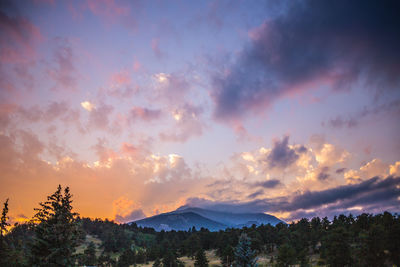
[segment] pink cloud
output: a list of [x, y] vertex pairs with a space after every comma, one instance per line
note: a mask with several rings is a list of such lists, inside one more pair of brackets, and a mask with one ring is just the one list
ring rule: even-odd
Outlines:
[[131, 79], [128, 72], [126, 71], [122, 71], [118, 73], [112, 75], [111, 79], [112, 83], [114, 83], [118, 85], [126, 85], [130, 83], [131, 83]]
[[118, 157], [118, 153], [111, 149], [106, 146], [107, 144], [107, 140], [103, 138], [98, 138], [97, 142], [92, 148], [96, 153], [101, 163], [102, 162], [106, 162], [109, 158], [113, 159]]
[[10, 17], [6, 14], [0, 11], [0, 61], [3, 63], [25, 63], [35, 59], [37, 55], [35, 46], [44, 39], [38, 27], [36, 26], [27, 19], [19, 16], [14, 17]]
[[160, 118], [162, 114], [160, 109], [151, 109], [139, 107], [134, 107], [130, 110], [129, 115], [129, 120], [132, 121], [139, 119], [143, 120], [144, 121], [150, 121], [155, 120]]
[[150, 96], [155, 100], [165, 103], [170, 106], [175, 107], [177, 102], [181, 102], [185, 103], [186, 101], [185, 99], [190, 91], [191, 87], [191, 83], [187, 79], [185, 74], [173, 73], [169, 74], [163, 73], [159, 73], [152, 76], [156, 82], [156, 89], [155, 94]]
[[135, 60], [133, 64], [133, 70], [136, 72], [138, 72], [142, 67], [141, 63], [137, 60]]
[[108, 88], [100, 90], [100, 94], [106, 93], [109, 96], [124, 99], [134, 96], [133, 95], [139, 91], [138, 85], [133, 84], [132, 81], [130, 74], [127, 70], [122, 70], [122, 71], [112, 74], [110, 78], [110, 85]]
[[92, 127], [96, 129], [107, 130], [109, 126], [110, 121], [109, 117], [113, 111], [115, 109], [110, 105], [106, 105], [108, 104], [101, 103], [99, 106], [92, 110], [89, 114], [89, 127]]
[[201, 117], [203, 113], [203, 108], [187, 104], [177, 109], [172, 112], [172, 116], [175, 121], [175, 124], [172, 130], [160, 133], [159, 135], [160, 139], [164, 141], [175, 142], [185, 142], [192, 137], [197, 136], [202, 136], [205, 125]]
[[55, 87], [52, 89], [57, 89], [76, 90], [78, 73], [75, 66], [75, 54], [73, 49], [68, 39], [56, 38], [57, 47], [54, 53], [54, 66], [49, 68], [47, 72], [53, 78], [56, 83]]
[[138, 153], [138, 148], [131, 144], [129, 143], [127, 143], [123, 142], [121, 148], [121, 152], [124, 154], [130, 155], [134, 155]]

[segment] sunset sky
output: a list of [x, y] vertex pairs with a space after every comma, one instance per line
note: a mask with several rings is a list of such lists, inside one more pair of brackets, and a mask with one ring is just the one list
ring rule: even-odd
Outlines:
[[206, 1], [35, 0], [31, 1], [0, 1], [0, 203], [8, 198], [12, 223], [29, 219], [40, 202], [56, 190], [58, 184], [69, 186], [73, 195], [73, 206], [80, 216], [105, 218], [126, 222], [168, 211], [187, 205], [230, 211], [265, 212], [288, 221], [306, 217], [365, 212], [378, 213], [383, 211], [400, 212], [400, 1]]

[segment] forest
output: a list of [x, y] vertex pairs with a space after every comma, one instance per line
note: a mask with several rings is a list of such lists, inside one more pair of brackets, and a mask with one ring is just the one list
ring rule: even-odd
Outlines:
[[[8, 215], [8, 200], [4, 201], [1, 218], [0, 255], [0, 266], [167, 266], [171, 267], [180, 266], [290, 266], [400, 266], [400, 215], [387, 212], [381, 214], [339, 215], [332, 219], [315, 217], [310, 220], [306, 218], [288, 224], [280, 223], [275, 226], [263, 225], [235, 229], [229, 228], [215, 233], [203, 228], [199, 229], [192, 228], [185, 231], [162, 231], [158, 232], [151, 228], [142, 228], [134, 224], [118, 224], [109, 220], [83, 218], [73, 211], [71, 194], [68, 187], [63, 190], [60, 185], [56, 192], [50, 196], [35, 209], [36, 214], [29, 222], [10, 225]], [[190, 264], [183, 259], [190, 259]]]

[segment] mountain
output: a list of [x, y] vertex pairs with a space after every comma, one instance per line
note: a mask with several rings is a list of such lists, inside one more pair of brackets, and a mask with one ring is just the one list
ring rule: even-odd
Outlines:
[[187, 230], [195, 226], [197, 230], [202, 227], [214, 231], [222, 230], [228, 228], [241, 228], [245, 226], [249, 227], [254, 224], [258, 225], [267, 224], [275, 225], [281, 222], [285, 223], [274, 216], [262, 213], [236, 213], [224, 212], [193, 207], [183, 206], [174, 211], [157, 215], [136, 221], [134, 221], [138, 226], [147, 227], [151, 227], [158, 231], [163, 230]]
[[136, 221], [135, 222], [138, 226], [147, 227], [151, 227], [158, 231], [164, 230], [168, 231], [173, 230], [188, 230], [189, 228], [196, 227], [196, 229], [200, 229], [202, 227], [209, 229], [211, 231], [216, 231], [227, 228], [227, 225], [220, 223], [204, 217], [196, 213], [188, 211], [190, 212], [174, 213], [166, 213], [150, 217]]
[[237, 228], [241, 228], [245, 226], [250, 226], [253, 224], [259, 225], [264, 224], [268, 224], [275, 225], [284, 221], [282, 221], [274, 216], [262, 213], [237, 213], [225, 212], [210, 210], [194, 207], [186, 207], [184, 206], [171, 213], [193, 212], [212, 220], [217, 221], [230, 227]]

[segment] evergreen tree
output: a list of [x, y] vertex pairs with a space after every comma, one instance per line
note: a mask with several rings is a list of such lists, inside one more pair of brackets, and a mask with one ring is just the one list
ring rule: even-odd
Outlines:
[[286, 267], [295, 263], [296, 259], [296, 253], [295, 249], [288, 244], [284, 244], [279, 248], [278, 253], [277, 260], [278, 266], [281, 266]]
[[222, 251], [220, 256], [222, 265], [225, 266], [231, 266], [234, 260], [234, 252], [233, 248], [229, 245], [227, 245]]
[[96, 251], [95, 244], [92, 242], [90, 242], [88, 246], [84, 251], [85, 259], [85, 265], [89, 265], [92, 266], [97, 264]]
[[40, 203], [41, 208], [35, 209], [37, 212], [34, 219], [37, 224], [35, 226], [35, 234], [31, 250], [31, 266], [71, 266], [75, 264], [73, 254], [80, 240], [80, 230], [77, 223], [77, 213], [72, 212], [71, 200], [72, 196], [68, 187], [65, 188], [63, 195], [61, 186], [59, 185], [56, 192], [50, 196], [47, 197], [47, 201], [43, 203]]
[[251, 250], [251, 241], [247, 234], [243, 233], [242, 233], [239, 239], [238, 245], [236, 246], [235, 253], [235, 262], [236, 266], [245, 267], [250, 267], [257, 266], [255, 252]]
[[201, 249], [196, 253], [194, 266], [197, 267], [206, 267], [210, 266], [207, 264], [209, 263], [207, 258], [203, 249]]
[[8, 203], [9, 199], [7, 199], [4, 203], [4, 204], [1, 217], [0, 226], [0, 238], [2, 239], [4, 237], [7, 232], [7, 227], [11, 225], [7, 222], [8, 220], [8, 215], [7, 217], [8, 211]]
[[162, 262], [164, 267], [177, 267], [178, 265], [177, 258], [175, 254], [172, 250], [169, 249], [164, 256]]
[[118, 266], [123, 267], [124, 267], [136, 264], [136, 255], [134, 251], [130, 249], [126, 249], [121, 255], [118, 260]]
[[342, 225], [331, 230], [326, 234], [326, 238], [323, 241], [324, 255], [326, 259], [330, 266], [335, 267], [343, 266], [347, 266], [351, 265], [351, 257], [349, 239], [349, 235]]
[[7, 243], [5, 238], [5, 234], [8, 232], [7, 228], [10, 224], [6, 221], [8, 221], [8, 215], [7, 217], [8, 211], [8, 199], [4, 202], [4, 206], [2, 212], [0, 224], [0, 266], [7, 266], [4, 264], [6, 264], [10, 255], [10, 249]]

